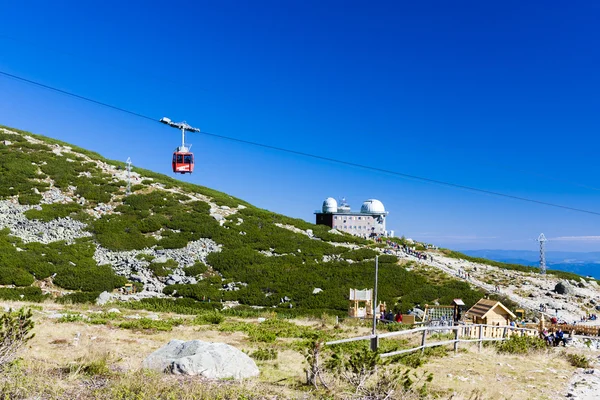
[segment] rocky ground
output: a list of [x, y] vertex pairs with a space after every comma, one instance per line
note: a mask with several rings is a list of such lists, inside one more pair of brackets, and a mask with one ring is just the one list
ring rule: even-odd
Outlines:
[[[452, 276], [467, 281], [472, 285], [493, 293], [498, 293], [504, 295], [524, 308], [536, 312], [539, 316], [540, 303], [546, 307], [545, 316], [555, 316], [564, 321], [570, 323], [574, 322], [592, 325], [600, 325], [600, 321], [581, 322], [581, 317], [587, 313], [594, 313], [598, 311], [594, 308], [600, 303], [600, 289], [595, 280], [566, 281], [549, 274], [544, 276], [536, 273], [525, 273], [507, 270], [492, 266], [448, 257], [438, 252], [428, 252], [432, 259], [421, 260], [414, 256], [403, 253], [399, 253], [402, 259], [412, 260], [422, 265], [439, 269]], [[555, 291], [557, 284], [562, 283], [565, 289], [563, 294]]]

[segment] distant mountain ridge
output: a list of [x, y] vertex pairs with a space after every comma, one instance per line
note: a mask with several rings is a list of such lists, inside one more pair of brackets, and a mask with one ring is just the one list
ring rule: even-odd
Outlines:
[[[546, 254], [546, 261], [548, 268], [553, 269], [576, 273], [585, 276], [592, 276], [596, 278], [600, 278], [600, 252], [576, 252], [554, 251], [548, 251]], [[539, 252], [526, 250], [499, 250], [485, 249], [483, 250], [466, 250], [461, 252], [465, 254], [474, 257], [479, 257], [502, 262], [526, 265], [535, 267], [539, 266]]]

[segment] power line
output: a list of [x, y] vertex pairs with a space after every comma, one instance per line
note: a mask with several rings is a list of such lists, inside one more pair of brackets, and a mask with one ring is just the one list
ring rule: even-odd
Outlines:
[[[102, 65], [110, 67], [116, 70], [122, 69], [122, 65], [118, 65], [114, 63], [109, 62], [105, 59], [96, 59], [77, 53], [66, 51], [61, 47], [51, 47], [43, 46], [38, 43], [11, 36], [4, 34], [0, 34], [0, 39], [5, 39], [26, 45], [37, 49], [48, 50], [54, 53], [61, 53], [65, 55], [88, 63], [94, 65]], [[528, 170], [517, 168], [507, 165], [503, 165], [496, 163], [487, 163], [479, 161], [480, 165], [484, 165], [499, 169], [501, 169], [542, 178], [561, 183], [596, 191], [600, 191], [600, 188], [586, 184], [579, 183], [572, 180], [561, 179], [555, 176], [551, 176]], [[143, 72], [149, 77], [159, 82], [169, 82], [174, 83], [168, 75], [163, 75], [149, 74], [147, 70]], [[208, 92], [206, 88], [198, 88], [203, 91]], [[104, 105], [113, 108], [112, 106], [103, 104]]]
[[8, 77], [28, 83], [37, 86], [53, 91], [70, 96], [96, 104], [139, 117], [147, 119], [153, 121], [158, 122], [158, 120], [142, 114], [128, 110], [99, 101], [93, 99], [60, 89], [53, 87], [34, 81], [21, 77], [2, 71], [0, 71], [0, 74], [4, 75]]
[[[552, 203], [509, 194], [477, 188], [419, 176], [366, 165], [332, 158], [280, 147], [208, 132], [198, 132], [204, 135], [235, 142], [287, 153], [353, 167], [392, 175], [453, 188], [505, 198], [541, 205], [594, 215], [600, 216], [599, 212]], [[12, 74], [0, 70], [1, 75], [53, 91], [115, 110], [155, 122], [160, 123], [158, 118], [153, 118], [146, 115], [119, 107], [47, 85]]]

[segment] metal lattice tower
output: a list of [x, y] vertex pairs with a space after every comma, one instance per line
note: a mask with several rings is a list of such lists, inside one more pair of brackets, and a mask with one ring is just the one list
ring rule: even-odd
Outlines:
[[132, 194], [131, 193], [131, 168], [132, 162], [129, 156], [126, 162], [127, 166], [127, 180], [126, 195]]
[[544, 235], [545, 234], [541, 233], [537, 240], [540, 244], [540, 273], [542, 274], [546, 274], [546, 267], [545, 248], [545, 243], [547, 240]]

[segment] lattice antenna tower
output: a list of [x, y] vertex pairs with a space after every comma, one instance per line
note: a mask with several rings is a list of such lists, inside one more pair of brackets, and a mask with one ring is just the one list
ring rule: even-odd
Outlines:
[[132, 162], [129, 156], [126, 162], [127, 166], [127, 178], [126, 195], [132, 194], [131, 193], [131, 168]]
[[545, 247], [545, 243], [547, 240], [544, 235], [545, 234], [541, 233], [537, 240], [539, 242], [540, 246], [540, 273], [542, 274], [546, 274], [546, 266]]

